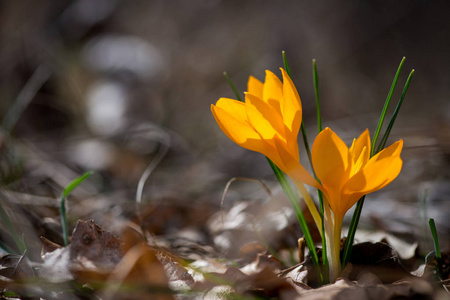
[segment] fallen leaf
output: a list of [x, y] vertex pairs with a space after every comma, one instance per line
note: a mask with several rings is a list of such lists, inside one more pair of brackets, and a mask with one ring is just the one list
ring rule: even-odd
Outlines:
[[69, 247], [70, 251], [70, 258], [73, 262], [75, 260], [81, 261], [82, 260], [87, 260], [93, 263], [97, 267], [107, 269], [113, 267], [122, 259], [121, 240], [113, 234], [104, 230], [92, 220], [86, 221], [82, 221], [78, 221], [71, 238], [71, 242]]
[[384, 283], [391, 283], [395, 281], [412, 277], [410, 273], [406, 271], [402, 265], [399, 257], [395, 250], [388, 245], [380, 242], [376, 243], [367, 242], [365, 243], [360, 243], [353, 246], [352, 254], [348, 266], [342, 272], [341, 276], [352, 280], [356, 280], [366, 273], [371, 273], [377, 276]]

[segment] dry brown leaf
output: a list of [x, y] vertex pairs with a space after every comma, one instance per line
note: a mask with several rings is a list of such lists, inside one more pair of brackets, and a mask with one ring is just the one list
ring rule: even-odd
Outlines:
[[46, 237], [42, 236], [40, 238], [42, 245], [41, 255], [43, 255], [47, 253], [55, 251], [57, 249], [61, 248], [61, 245], [55, 243], [47, 239]]
[[293, 286], [285, 279], [280, 277], [275, 274], [272, 268], [266, 266], [257, 272], [250, 275], [246, 274], [236, 267], [229, 267], [224, 274], [212, 273], [207, 274], [208, 281], [205, 283], [197, 284], [196, 287], [199, 290], [211, 289], [226, 285], [232, 287], [232, 292], [241, 295], [247, 295], [259, 297], [278, 297], [283, 292], [287, 290], [294, 290]]
[[82, 283], [103, 280], [122, 258], [121, 244], [121, 240], [110, 232], [104, 230], [92, 220], [87, 221], [79, 220], [74, 230], [71, 238], [71, 242], [67, 247], [59, 248], [55, 244], [43, 239], [43, 249], [54, 250], [43, 254], [44, 261], [41, 270], [41, 275], [51, 281], [60, 282], [75, 278]]
[[171, 292], [168, 286], [168, 280], [165, 273], [164, 268], [157, 258], [155, 251], [146, 244], [142, 243], [133, 247], [127, 252], [114, 270], [110, 275], [106, 284], [106, 289], [103, 296], [106, 299], [153, 299], [161, 300], [172, 299]]
[[371, 273], [378, 277], [383, 283], [392, 283], [396, 281], [413, 277], [410, 273], [405, 270], [396, 251], [387, 244], [379, 242], [377, 243], [366, 242], [366, 243], [355, 244], [353, 248], [351, 257], [346, 269], [345, 268], [340, 276], [353, 280], [357, 280], [366, 273]]
[[163, 266], [166, 274], [168, 277], [168, 281], [169, 287], [175, 290], [180, 291], [187, 290], [195, 285], [194, 279], [190, 273], [182, 266], [180, 262], [176, 260], [173, 256], [167, 253], [162, 252], [158, 252], [157, 257], [160, 262]]
[[74, 230], [69, 248], [70, 250], [70, 260], [87, 260], [91, 262], [96, 266], [102, 268], [110, 268], [115, 266], [122, 258], [121, 244], [121, 240], [113, 234], [104, 230], [92, 220], [86, 221], [79, 220]]
[[0, 276], [7, 278], [16, 280], [17, 279], [21, 279], [30, 278], [35, 275], [33, 270], [29, 263], [28, 259], [24, 256], [20, 255], [7, 254], [0, 258]]

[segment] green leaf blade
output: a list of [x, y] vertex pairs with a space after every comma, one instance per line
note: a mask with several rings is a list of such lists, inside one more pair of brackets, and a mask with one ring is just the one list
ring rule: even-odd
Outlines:
[[60, 204], [61, 223], [62, 227], [63, 237], [64, 241], [64, 245], [67, 246], [68, 244], [68, 235], [69, 237], [68, 231], [66, 213], [66, 206], [65, 201], [67, 197], [73, 190], [90, 176], [94, 173], [90, 171], [89, 171], [71, 181], [64, 189], [61, 195]]
[[399, 75], [402, 69], [404, 62], [406, 58], [404, 57], [403, 57], [400, 63], [391, 86], [390, 90], [388, 94], [378, 122], [376, 130], [372, 139], [371, 152], [371, 158], [375, 153], [376, 145], [385, 117], [394, 91], [397, 83], [398, 81]]

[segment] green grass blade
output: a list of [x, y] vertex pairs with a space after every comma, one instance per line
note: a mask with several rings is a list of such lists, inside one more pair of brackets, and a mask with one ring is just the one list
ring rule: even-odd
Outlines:
[[86, 172], [86, 173], [70, 182], [65, 188], [62, 194], [62, 197], [66, 197], [80, 184], [90, 176], [94, 173], [91, 171], [88, 172]]
[[[312, 163], [311, 151], [310, 149], [308, 140], [304, 124], [302, 119], [301, 127], [301, 131], [305, 149], [307, 154], [310, 165], [312, 170], [314, 170]], [[286, 55], [284, 51], [282, 51], [282, 56], [285, 69], [290, 78], [292, 79], [292, 78], [287, 60]]]
[[[319, 97], [319, 80], [316, 63], [315, 59], [312, 60], [313, 76], [314, 90], [315, 94], [316, 106], [317, 121], [318, 129], [319, 134], [322, 130], [322, 124], [320, 104]], [[324, 270], [328, 270], [328, 260], [326, 251], [326, 240], [325, 235], [322, 235], [322, 258]], [[324, 214], [323, 199], [323, 193], [319, 190], [317, 190], [319, 199], [320, 211], [321, 216], [322, 220], [322, 232], [325, 232]], [[320, 181], [315, 173], [314, 169], [312, 169], [315, 177], [318, 182]], [[327, 282], [329, 281], [326, 279], [324, 280]], [[326, 277], [326, 274], [323, 275]]]
[[413, 69], [410, 73], [405, 84], [401, 97], [392, 116], [388, 126], [381, 140], [379, 145], [376, 150], [375, 154], [381, 151], [385, 147], [386, 143], [391, 131], [397, 117], [399, 111], [401, 107], [410, 83], [415, 70]]
[[436, 257], [438, 261], [439, 262], [442, 258], [439, 245], [438, 237], [434, 219], [430, 217], [429, 222], [430, 230], [431, 230], [434, 242], [435, 250]]
[[435, 219], [431, 218], [429, 220], [429, 224], [433, 239], [434, 243], [435, 252], [437, 263], [436, 269], [438, 277], [438, 278], [442, 278], [442, 268], [443, 264], [442, 261], [442, 257], [439, 244], [437, 232], [434, 220]]
[[20, 92], [12, 105], [9, 109], [4, 118], [2, 123], [2, 127], [4, 128], [7, 133], [11, 133], [13, 129], [19, 120], [25, 110], [42, 87], [48, 80], [52, 74], [53, 70], [51, 70], [49, 66], [45, 64], [41, 64], [34, 72]]
[[315, 246], [307, 224], [305, 219], [299, 202], [287, 180], [283, 172], [268, 158], [267, 159], [279, 182], [283, 190], [291, 204], [293, 208], [299, 223], [304, 235], [306, 243], [310, 251], [311, 257], [316, 270], [321, 282], [322, 278], [318, 257], [315, 250]]
[[344, 246], [344, 251], [342, 257], [342, 267], [345, 268], [346, 264], [349, 262], [351, 255], [354, 239], [356, 231], [359, 221], [362, 209], [364, 202], [365, 196], [363, 196], [357, 203], [350, 225], [347, 236], [346, 242]]
[[405, 57], [403, 57], [400, 63], [393, 81], [389, 92], [387, 97], [381, 114], [378, 123], [376, 130], [372, 139], [371, 152], [371, 157], [374, 155], [379, 134], [381, 130], [390, 102], [398, 80], [399, 75], [403, 66], [405, 59]]
[[[1, 204], [0, 205], [0, 218], [17, 247], [21, 255], [26, 249], [26, 245], [23, 242], [23, 241], [21, 237], [14, 226], [13, 223], [10, 218]], [[9, 252], [12, 253], [14, 252]]]
[[315, 173], [314, 170], [312, 163], [312, 158], [308, 140], [305, 128], [303, 121], [302, 121], [301, 125], [301, 129], [302, 137], [304, 145], [309, 162], [311, 169], [312, 171], [313, 169], [313, 173]]
[[63, 233], [64, 245], [67, 246], [68, 244], [68, 232], [66, 214], [66, 209], [65, 200], [70, 193], [80, 184], [85, 180], [91, 175], [94, 173], [90, 171], [82, 175], [83, 176], [78, 177], [72, 181], [66, 186], [61, 195], [60, 205], [60, 209], [62, 228]]
[[315, 96], [317, 117], [318, 129], [319, 134], [322, 130], [322, 125], [321, 114], [319, 98], [319, 81], [316, 63], [316, 61], [314, 58], [312, 62], [313, 68], [313, 77]]
[[288, 75], [292, 78], [291, 75], [289, 66], [287, 62], [287, 58], [285, 52], [286, 51], [282, 51], [282, 57], [285, 71], [286, 71]]
[[227, 72], [223, 72], [223, 74], [225, 77], [228, 83], [234, 92], [236, 96], [237, 100], [241, 101], [242, 103], [243, 101], [240, 96], [238, 92], [228, 75]]

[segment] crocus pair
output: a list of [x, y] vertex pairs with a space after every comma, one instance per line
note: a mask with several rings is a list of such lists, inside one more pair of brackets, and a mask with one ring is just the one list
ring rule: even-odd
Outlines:
[[[300, 98], [294, 85], [286, 71], [281, 69], [283, 83], [272, 72], [267, 71], [264, 83], [251, 76], [248, 82], [248, 90], [245, 94], [245, 102], [224, 98], [219, 99], [216, 104], [211, 106], [212, 112], [222, 131], [233, 141], [244, 148], [264, 154], [292, 179], [299, 189], [315, 220], [320, 232], [321, 226], [321, 219], [313, 202], [304, 188], [303, 183], [307, 184], [321, 190], [325, 197], [325, 223], [327, 247], [331, 247], [329, 253], [335, 277], [339, 271], [339, 244], [342, 221], [345, 214], [362, 196], [383, 188], [397, 177], [403, 164], [400, 155], [403, 144], [402, 139], [370, 158], [371, 148], [369, 133], [367, 129], [355, 140], [350, 148], [330, 129], [326, 128], [317, 135], [312, 148], [312, 163], [319, 182], [312, 177], [300, 163], [297, 139], [302, 120], [302, 110]], [[331, 208], [333, 214], [326, 212]]]

